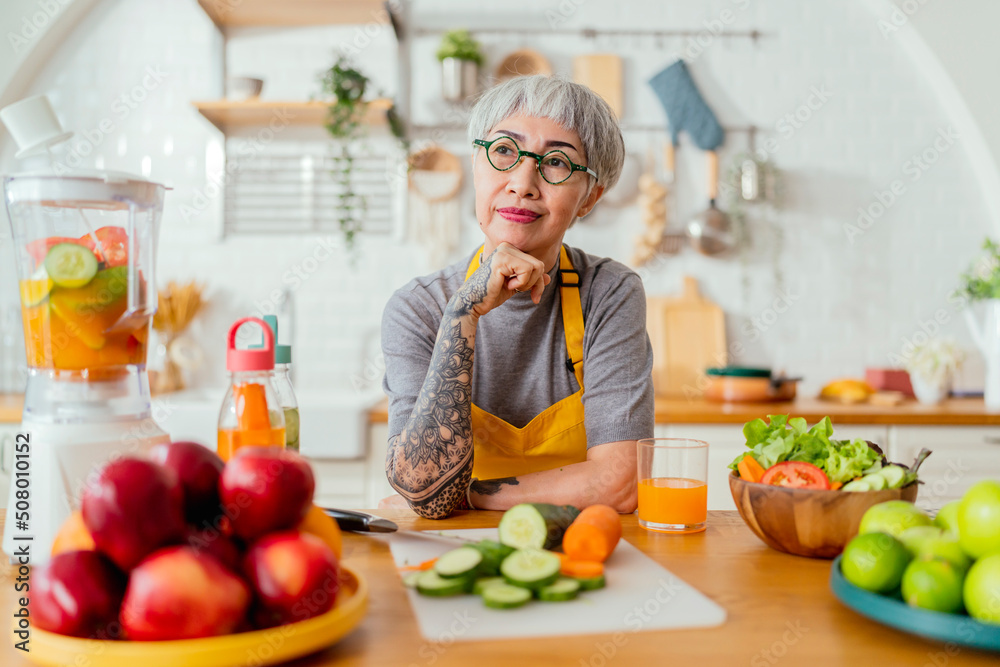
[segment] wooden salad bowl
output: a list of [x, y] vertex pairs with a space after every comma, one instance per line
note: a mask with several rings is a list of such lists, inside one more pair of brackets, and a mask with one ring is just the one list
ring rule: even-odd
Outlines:
[[814, 558], [833, 558], [840, 554], [846, 545], [857, 533], [862, 516], [872, 506], [889, 500], [903, 500], [914, 503], [918, 493], [918, 484], [914, 482], [902, 488], [862, 492], [847, 492], [788, 488], [746, 481], [730, 472], [729, 483], [732, 495], [740, 515], [755, 535], [771, 548], [791, 554]]

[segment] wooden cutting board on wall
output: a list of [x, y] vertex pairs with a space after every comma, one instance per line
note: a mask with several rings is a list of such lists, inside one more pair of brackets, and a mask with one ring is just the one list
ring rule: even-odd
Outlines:
[[587, 54], [573, 57], [573, 78], [575, 82], [583, 84], [601, 96], [611, 107], [618, 118], [622, 118], [623, 110], [622, 60], [619, 56], [612, 54]]
[[684, 276], [682, 295], [670, 297], [651, 297], [647, 299], [647, 327], [653, 349], [654, 361], [653, 378], [656, 395], [669, 398], [696, 398], [702, 395], [705, 368], [727, 365], [727, 351], [724, 314], [721, 308], [701, 295], [695, 277]]

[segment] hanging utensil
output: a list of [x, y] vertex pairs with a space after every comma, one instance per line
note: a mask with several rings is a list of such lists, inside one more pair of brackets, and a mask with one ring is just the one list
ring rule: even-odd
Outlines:
[[688, 233], [692, 247], [700, 253], [710, 257], [722, 254], [730, 250], [733, 245], [731, 230], [731, 223], [729, 217], [717, 207], [716, 202], [718, 191], [718, 156], [713, 150], [706, 153], [708, 168], [708, 185], [709, 207], [690, 221], [688, 225]]
[[676, 210], [676, 190], [675, 186], [676, 172], [676, 159], [675, 152], [676, 148], [669, 136], [665, 140], [663, 151], [663, 179], [666, 185], [668, 200], [667, 228], [664, 232], [660, 245], [660, 253], [673, 255], [680, 252], [683, 244], [687, 239], [687, 231], [678, 227], [678, 218], [675, 214]]

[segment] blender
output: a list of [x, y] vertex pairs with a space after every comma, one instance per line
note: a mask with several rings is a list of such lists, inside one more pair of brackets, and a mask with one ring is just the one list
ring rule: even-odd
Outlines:
[[[150, 325], [157, 303], [154, 275], [155, 247], [166, 187], [136, 175], [105, 171], [70, 171], [48, 159], [41, 170], [3, 177], [3, 193], [12, 231], [28, 368], [21, 432], [29, 436], [28, 478], [30, 483], [30, 517], [26, 525], [16, 521], [18, 483], [11, 484], [2, 550], [11, 555], [31, 537], [31, 564], [46, 562], [53, 539], [65, 519], [79, 507], [83, 488], [98, 466], [113, 458], [142, 455], [152, 446], [170, 439], [152, 418], [148, 377], [145, 368]], [[62, 132], [46, 97], [33, 97], [0, 110], [0, 116], [21, 149], [18, 158], [50, 149], [71, 135]]]

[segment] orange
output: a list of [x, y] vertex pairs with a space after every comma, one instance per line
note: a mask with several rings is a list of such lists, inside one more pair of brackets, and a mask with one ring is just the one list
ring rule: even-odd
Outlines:
[[320, 507], [312, 505], [303, 520], [296, 528], [300, 531], [312, 534], [320, 538], [332, 550], [340, 561], [342, 555], [342, 535], [338, 525], [335, 520], [326, 515]]
[[60, 528], [53, 542], [51, 553], [52, 556], [71, 551], [90, 551], [96, 548], [92, 537], [83, 520], [81, 511], [77, 510], [72, 513], [64, 522]]

